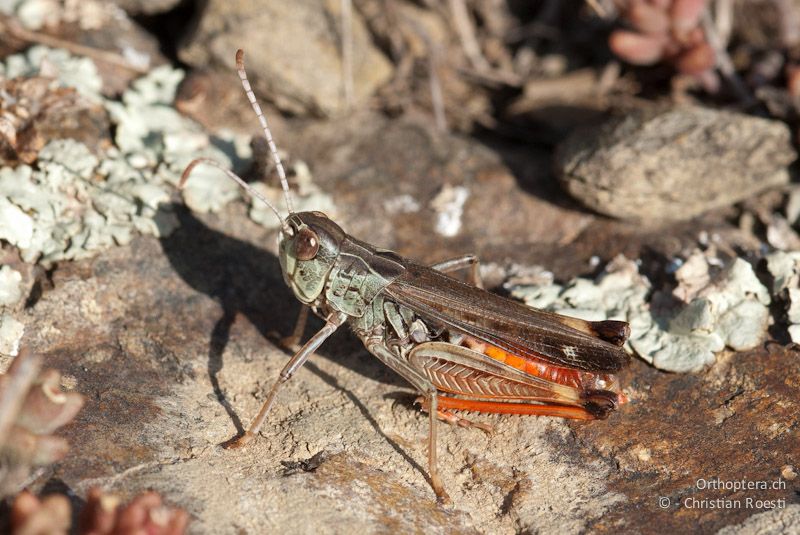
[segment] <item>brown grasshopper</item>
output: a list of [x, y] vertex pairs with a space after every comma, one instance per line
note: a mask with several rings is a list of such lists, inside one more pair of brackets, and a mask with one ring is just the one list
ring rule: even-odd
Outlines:
[[[181, 187], [197, 164], [206, 162], [219, 168], [243, 188], [270, 207], [280, 222], [279, 259], [285, 282], [304, 305], [292, 338], [296, 345], [304, 330], [309, 308], [326, 322], [324, 327], [309, 339], [283, 367], [263, 406], [245, 434], [231, 443], [232, 448], [244, 446], [258, 434], [278, 391], [335, 330], [346, 323], [362, 341], [367, 350], [413, 385], [421, 394], [430, 419], [428, 452], [430, 483], [439, 501], [448, 501], [437, 467], [437, 419], [481, 427], [454, 415], [451, 410], [551, 416], [588, 420], [605, 418], [625, 400], [613, 374], [628, 364], [629, 357], [622, 347], [631, 333], [628, 323], [612, 320], [591, 322], [531, 308], [482, 289], [477, 256], [467, 255], [428, 267], [351, 237], [322, 212], [293, 212], [286, 175], [263, 112], [257, 102], [245, 72], [242, 49], [236, 53], [237, 70], [247, 96], [259, 120], [277, 168], [289, 214], [285, 219], [265, 197], [216, 161], [203, 158], [192, 161], [181, 176]], [[472, 286], [449, 276], [445, 273], [470, 267]]]

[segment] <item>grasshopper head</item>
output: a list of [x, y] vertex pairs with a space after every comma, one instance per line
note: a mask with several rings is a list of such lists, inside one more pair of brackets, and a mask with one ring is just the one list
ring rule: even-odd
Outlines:
[[285, 281], [301, 302], [309, 304], [315, 301], [323, 291], [329, 273], [340, 251], [340, 245], [345, 235], [344, 231], [324, 214], [316, 211], [290, 214], [286, 221], [288, 227], [281, 232], [279, 247], [279, 259]]

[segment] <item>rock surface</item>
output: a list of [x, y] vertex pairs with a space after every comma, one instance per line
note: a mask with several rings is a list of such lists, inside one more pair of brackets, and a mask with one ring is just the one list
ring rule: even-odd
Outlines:
[[93, 259], [75, 262], [55, 272], [53, 286], [23, 316], [33, 348], [46, 354], [46, 365], [61, 369], [76, 389], [88, 397], [87, 407], [66, 431], [74, 453], [38, 480], [65, 486], [81, 496], [95, 484], [129, 497], [149, 487], [191, 512], [193, 531], [205, 533], [261, 532], [294, 526], [300, 533], [325, 532], [337, 524], [367, 531], [517, 532], [528, 531], [598, 532], [649, 531], [656, 522], [668, 531], [695, 520], [706, 532], [745, 520], [753, 511], [693, 510], [677, 505], [665, 511], [659, 508], [657, 498], [749, 496], [761, 499], [793, 498], [796, 482], [779, 492], [704, 491], [694, 488], [697, 477], [775, 480], [784, 464], [798, 465], [790, 423], [800, 408], [794, 393], [800, 382], [796, 350], [746, 352], [722, 360], [705, 375], [666, 375], [636, 361], [621, 377], [631, 401], [607, 421], [578, 424], [545, 418], [471, 415], [496, 427], [495, 434], [446, 426], [440, 436], [441, 470], [455, 505], [450, 509], [438, 508], [425, 478], [427, 421], [411, 404], [417, 394], [374, 359], [347, 333], [338, 334], [285, 386], [261, 436], [247, 450], [232, 452], [218, 446], [240, 431], [258, 410], [264, 392], [288, 357], [267, 338], [270, 331], [288, 332], [299, 308], [282, 283], [273, 249], [274, 235], [247, 220], [244, 208], [200, 220], [176, 206], [182, 226], [167, 239], [142, 237]]
[[[218, 445], [235, 435], [258, 410], [263, 390], [286, 360], [286, 355], [263, 337], [271, 328], [286, 332], [298, 309], [283, 287], [274, 257], [261, 246], [268, 241], [263, 230], [237, 216], [235, 226], [244, 232], [236, 233], [229, 222], [214, 230], [184, 213], [182, 229], [160, 243], [148, 238], [111, 252], [86, 266], [89, 279], [63, 272], [55, 291], [45, 294], [26, 319], [32, 332], [31, 343], [47, 353], [49, 362], [71, 375], [90, 401], [68, 434], [74, 451], [92, 454], [71, 456], [50, 475], [81, 494], [95, 484], [126, 494], [136, 488], [153, 488], [192, 513], [197, 531], [220, 533], [282, 529], [293, 523], [304, 533], [337, 523], [375, 532], [393, 525], [398, 531], [512, 532], [516, 525], [532, 530], [546, 529], [554, 520], [576, 532], [623, 498], [605, 491], [602, 478], [609, 475], [609, 466], [595, 459], [571, 458], [562, 451], [571, 442], [569, 426], [559, 420], [488, 417], [499, 434], [449, 427], [443, 430], [440, 446], [446, 483], [458, 505], [453, 511], [438, 508], [425, 477], [427, 420], [411, 405], [416, 394], [366, 353], [346, 332], [336, 337], [284, 389], [262, 437], [240, 453], [224, 450]], [[557, 503], [577, 498], [577, 503], [562, 511]], [[64, 318], [75, 318], [79, 333]]]
[[[575, 240], [592, 223], [592, 216], [565, 204], [548, 170], [549, 155], [545, 152], [525, 150], [523, 154], [501, 154], [490, 147], [465, 137], [441, 134], [429, 125], [410, 119], [392, 121], [375, 114], [361, 114], [338, 121], [288, 132], [284, 139], [292, 154], [310, 163], [315, 182], [333, 195], [334, 205], [342, 204], [348, 208], [340, 211], [340, 224], [353, 235], [431, 263], [470, 252], [520, 262], [529, 262], [549, 247], [558, 248]], [[443, 217], [451, 218], [448, 235], [441, 226]]]
[[[656, 524], [666, 533], [692, 522], [708, 532], [744, 521], [757, 510], [692, 510], [679, 504], [686, 496], [796, 500], [797, 482], [780, 491], [749, 493], [697, 489], [697, 477], [775, 481], [785, 465], [798, 465], [790, 423], [798, 410], [795, 391], [800, 381], [796, 349], [762, 349], [723, 357], [702, 375], [668, 375], [637, 361], [620, 378], [631, 401], [605, 422], [573, 423], [547, 418], [468, 415], [495, 427], [495, 434], [447, 426], [440, 433], [441, 472], [455, 505], [440, 509], [427, 482], [426, 419], [413, 405], [416, 394], [346, 332], [336, 334], [282, 391], [261, 436], [244, 451], [228, 451], [219, 446], [247, 426], [288, 355], [273, 344], [271, 332], [288, 333], [300, 308], [283, 283], [275, 255], [275, 233], [251, 221], [247, 206], [238, 200], [215, 214], [194, 216], [181, 205], [161, 205], [176, 215], [179, 226], [168, 238], [136, 237], [127, 245], [102, 251], [96, 257], [58, 265], [41, 296], [31, 299], [21, 316], [32, 348], [46, 355], [46, 365], [63, 371], [66, 383], [89, 399], [75, 422], [64, 430], [73, 452], [61, 463], [42, 473], [33, 488], [65, 487], [80, 497], [97, 484], [128, 499], [149, 487], [192, 514], [192, 529], [199, 533], [256, 533], [288, 529], [306, 533], [328, 532], [342, 524], [364, 531], [472, 533], [651, 531]], [[355, 119], [293, 131], [287, 140], [309, 164], [319, 187], [330, 195], [344, 227], [357, 236], [429, 262], [476, 249], [486, 263], [539, 262], [562, 273], [587, 272], [586, 255], [642, 246], [666, 250], [658, 241], [662, 235], [608, 222], [551, 200], [559, 198], [545, 169], [528, 151], [518, 183], [495, 151], [463, 138], [437, 135], [414, 122]], [[432, 204], [447, 184], [473, 192], [464, 204], [459, 234], [448, 238], [436, 233], [437, 213]], [[578, 221], [584, 231], [578, 237], [567, 229]], [[659, 508], [660, 496], [678, 505]]]
[[[257, 91], [285, 110], [296, 114], [337, 115], [349, 108], [345, 96], [341, 46], [341, 15], [338, 1], [302, 0], [289, 3], [278, 0], [257, 3], [211, 0], [206, 5], [197, 28], [180, 51], [181, 59], [191, 65], [203, 69], [213, 65], [231, 73], [234, 63], [233, 52], [238, 48], [245, 48], [248, 73]], [[353, 85], [353, 102], [357, 103], [364, 100], [391, 76], [392, 68], [389, 62], [371, 42], [365, 26], [358, 13], [352, 15]]]
[[583, 130], [573, 135], [560, 147], [556, 163], [563, 187], [575, 198], [597, 212], [618, 218], [641, 221], [687, 220], [711, 209], [732, 205], [770, 187], [786, 184], [789, 180], [787, 166], [796, 158], [789, 129], [781, 122], [693, 106], [685, 106], [663, 110], [638, 111], [611, 121], [598, 128]]

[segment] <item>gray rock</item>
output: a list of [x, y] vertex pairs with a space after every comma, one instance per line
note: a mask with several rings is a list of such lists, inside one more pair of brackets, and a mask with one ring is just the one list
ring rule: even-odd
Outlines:
[[[340, 3], [315, 0], [302, 0], [290, 3], [272, 0], [256, 4], [210, 0], [197, 27], [179, 53], [182, 60], [195, 67], [206, 68], [211, 64], [230, 71], [233, 78], [234, 52], [243, 46], [248, 54], [246, 61], [249, 75], [258, 92], [267, 96], [283, 109], [298, 114], [335, 115], [346, 110], [344, 91], [340, 32], [341, 18], [337, 8]], [[352, 19], [353, 53], [353, 86], [355, 103], [365, 100], [380, 85], [390, 78], [392, 71], [390, 63], [373, 44], [360, 16], [354, 11]]]
[[796, 504], [791, 504], [783, 508], [767, 511], [753, 515], [741, 524], [728, 526], [718, 531], [716, 535], [776, 535], [794, 532], [800, 522], [800, 505]]
[[711, 209], [736, 203], [770, 187], [787, 183], [790, 177], [786, 168], [796, 157], [788, 127], [783, 123], [732, 113], [691, 106], [662, 110], [640, 111], [612, 121], [596, 129], [580, 131], [567, 139], [558, 152], [556, 164], [564, 189], [588, 207], [603, 214], [628, 220], [686, 220]]

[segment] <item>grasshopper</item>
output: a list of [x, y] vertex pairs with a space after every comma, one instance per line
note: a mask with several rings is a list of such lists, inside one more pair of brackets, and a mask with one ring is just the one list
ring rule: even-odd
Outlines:
[[[477, 256], [470, 255], [427, 266], [356, 239], [321, 212], [297, 212], [293, 210], [285, 171], [269, 128], [246, 75], [242, 50], [236, 52], [237, 70], [244, 89], [264, 132], [279, 176], [289, 215], [283, 219], [276, 207], [234, 173], [212, 159], [200, 158], [192, 161], [181, 176], [180, 187], [185, 183], [194, 167], [202, 163], [214, 165], [274, 212], [280, 223], [279, 260], [285, 282], [304, 306], [287, 345], [296, 347], [304, 330], [309, 309], [325, 321], [325, 325], [298, 349], [279, 374], [259, 412], [245, 433], [228, 445], [241, 448], [257, 435], [280, 389], [333, 332], [346, 323], [360, 339], [368, 351], [418, 389], [430, 419], [428, 442], [429, 481], [440, 503], [449, 501], [437, 468], [437, 424], [439, 419], [465, 426], [482, 426], [456, 416], [452, 410], [551, 416], [585, 420], [604, 419], [625, 400], [614, 375], [630, 362], [622, 347], [631, 333], [628, 323], [620, 321], [587, 321], [531, 308], [482, 289]], [[470, 285], [445, 273], [470, 268]]]

